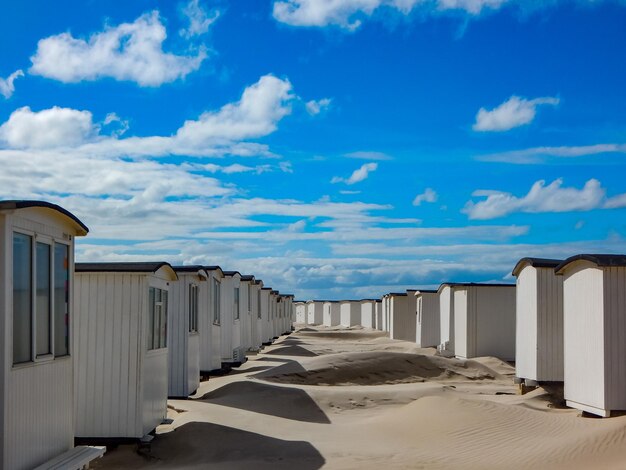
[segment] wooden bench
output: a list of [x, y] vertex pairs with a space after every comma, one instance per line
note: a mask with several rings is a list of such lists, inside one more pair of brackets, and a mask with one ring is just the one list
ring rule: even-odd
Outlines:
[[93, 460], [102, 457], [106, 451], [106, 447], [92, 446], [77, 446], [37, 467], [33, 470], [80, 470], [89, 468], [89, 463]]

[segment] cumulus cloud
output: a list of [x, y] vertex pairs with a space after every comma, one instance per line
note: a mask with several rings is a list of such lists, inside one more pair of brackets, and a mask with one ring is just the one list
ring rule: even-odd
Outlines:
[[92, 34], [88, 39], [75, 38], [68, 32], [48, 37], [39, 41], [36, 53], [31, 58], [32, 65], [28, 72], [67, 83], [104, 78], [111, 78], [122, 81], [132, 81], [142, 86], [154, 87], [183, 78], [193, 71], [197, 70], [206, 57], [206, 53], [202, 47], [195, 55], [185, 56], [165, 52], [162, 45], [168, 34], [156, 10], [141, 16], [131, 23], [124, 23], [117, 26], [106, 26], [103, 31]]
[[91, 111], [81, 111], [67, 108], [55, 107], [38, 112], [34, 112], [28, 107], [22, 107], [13, 112], [5, 123], [0, 126], [0, 140], [12, 148], [37, 148], [70, 147], [79, 145], [89, 140], [97, 135], [99, 129], [93, 123]]
[[506, 192], [477, 190], [473, 193], [473, 197], [483, 197], [487, 198], [478, 202], [469, 201], [462, 210], [472, 219], [493, 219], [517, 212], [527, 212], [531, 213], [548, 212], [586, 211], [602, 207], [607, 193], [599, 181], [595, 179], [589, 179], [581, 189], [570, 187], [563, 187], [563, 179], [558, 179], [547, 185], [544, 180], [536, 181], [525, 196], [518, 197]]
[[15, 90], [14, 82], [17, 78], [25, 76], [22, 70], [17, 70], [9, 75], [6, 79], [0, 78], [0, 93], [5, 99], [9, 99], [13, 94]]
[[273, 7], [273, 15], [276, 20], [293, 26], [320, 27], [331, 25], [335, 25], [350, 31], [356, 30], [361, 24], [363, 19], [370, 17], [378, 10], [385, 7], [405, 15], [410, 14], [417, 5], [433, 11], [454, 10], [459, 10], [471, 15], [478, 15], [486, 8], [497, 9], [509, 0], [353, 0], [275, 0]]
[[529, 100], [515, 96], [513, 96], [492, 110], [481, 108], [476, 115], [476, 120], [473, 126], [473, 130], [478, 131], [505, 131], [531, 123], [534, 119], [536, 115], [536, 110], [539, 105], [559, 105], [559, 99], [554, 97], [542, 97]]
[[[290, 81], [267, 75], [260, 78], [258, 82], [247, 87], [238, 101], [224, 105], [219, 110], [205, 112], [197, 120], [188, 120], [171, 136], [120, 137], [128, 125], [114, 113], [109, 113], [103, 123], [103, 127], [118, 123], [119, 129], [106, 136], [100, 134], [101, 126], [94, 123], [91, 112], [56, 107], [36, 112], [27, 107], [16, 110], [0, 128], [0, 141], [5, 147], [14, 149], [63, 147], [72, 148], [77, 152], [106, 157], [154, 157], [174, 155], [218, 157], [229, 154], [242, 156], [269, 155], [267, 147], [247, 140], [265, 136], [275, 131], [280, 120], [291, 112], [291, 102], [294, 98]], [[285, 166], [284, 172], [291, 170]]]
[[437, 201], [438, 197], [437, 193], [431, 188], [426, 188], [423, 193], [417, 195], [414, 199], [412, 204], [415, 206], [419, 206], [422, 202], [433, 203]]
[[330, 107], [332, 100], [329, 98], [324, 98], [319, 100], [311, 100], [305, 103], [305, 108], [308, 113], [312, 116], [317, 115], [326, 110]]
[[189, 25], [185, 28], [179, 31], [180, 35], [186, 38], [190, 38], [202, 35], [207, 33], [210, 27], [220, 16], [220, 11], [216, 9], [214, 10], [208, 10], [200, 4], [199, 0], [190, 0], [188, 4], [183, 8], [182, 13], [189, 22]]
[[374, 171], [378, 168], [378, 163], [366, 163], [359, 168], [353, 172], [349, 178], [335, 177], [332, 178], [331, 183], [344, 183], [350, 185], [360, 182], [368, 178], [369, 174]]

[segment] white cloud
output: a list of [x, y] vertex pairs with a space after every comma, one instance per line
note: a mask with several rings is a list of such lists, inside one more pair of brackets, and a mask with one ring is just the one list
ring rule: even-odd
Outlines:
[[558, 179], [546, 186], [545, 181], [541, 180], [533, 184], [529, 192], [524, 197], [517, 197], [509, 193], [497, 191], [475, 191], [473, 196], [487, 198], [476, 203], [469, 201], [463, 210], [471, 219], [493, 219], [517, 212], [528, 212], [532, 213], [551, 212], [586, 211], [602, 207], [606, 192], [599, 181], [595, 179], [588, 180], [582, 189], [562, 187], [562, 179]]
[[540, 105], [559, 105], [559, 99], [552, 97], [543, 97], [529, 100], [515, 96], [512, 97], [492, 110], [481, 108], [476, 115], [476, 120], [473, 126], [473, 130], [478, 131], [506, 131], [516, 127], [528, 124], [533, 121], [536, 115], [536, 108]]
[[180, 30], [180, 35], [185, 38], [189, 38], [202, 35], [207, 33], [211, 25], [220, 17], [220, 10], [214, 10], [208, 11], [200, 5], [199, 0], [190, 0], [188, 4], [183, 8], [182, 12], [189, 22], [189, 27]]
[[311, 100], [305, 103], [305, 108], [308, 113], [312, 116], [317, 115], [326, 110], [330, 107], [332, 100], [329, 98], [324, 98], [319, 100]]
[[356, 151], [348, 153], [342, 155], [347, 158], [367, 160], [374, 161], [385, 161], [394, 160], [391, 156], [382, 152], [372, 151]]
[[459, 10], [471, 15], [478, 15], [486, 8], [497, 9], [509, 0], [369, 0], [275, 0], [273, 7], [273, 15], [276, 20], [293, 26], [320, 27], [331, 25], [335, 25], [351, 31], [356, 30], [361, 24], [362, 19], [370, 17], [379, 9], [385, 7], [408, 16], [418, 5], [430, 11]]
[[35, 55], [31, 57], [32, 66], [28, 72], [67, 83], [88, 80], [95, 80], [106, 77], [124, 81], [133, 81], [142, 86], [156, 86], [179, 79], [198, 69], [206, 57], [205, 51], [201, 48], [194, 56], [181, 56], [163, 51], [163, 43], [167, 36], [165, 27], [161, 21], [157, 10], [141, 16], [131, 23], [124, 23], [117, 26], [106, 26], [103, 31], [93, 34], [87, 39], [75, 38], [67, 32], [40, 40]]
[[532, 164], [541, 163], [545, 161], [547, 157], [567, 158], [571, 158], [602, 154], [617, 153], [626, 153], [626, 144], [594, 144], [596, 145], [580, 146], [540, 147], [504, 152], [489, 154], [476, 157], [478, 161], [501, 162], [515, 164]]
[[9, 99], [13, 94], [15, 90], [14, 82], [17, 78], [25, 76], [22, 70], [17, 70], [9, 75], [6, 79], [0, 78], [0, 93], [5, 99]]
[[378, 168], [378, 163], [366, 163], [352, 173], [350, 177], [346, 179], [341, 177], [333, 177], [330, 183], [338, 183], [342, 182], [346, 184], [351, 185], [362, 181], [368, 178], [369, 174], [374, 171]]
[[82, 111], [66, 108], [55, 107], [35, 113], [28, 107], [22, 107], [13, 112], [5, 123], [0, 126], [0, 142], [4, 141], [10, 148], [37, 148], [70, 147], [79, 145], [95, 137], [98, 133], [98, 127], [92, 122], [92, 114], [88, 111]]
[[[119, 157], [154, 157], [174, 155], [219, 157], [225, 155], [253, 156], [270, 154], [266, 146], [246, 141], [270, 134], [276, 130], [279, 121], [291, 112], [291, 102], [294, 98], [290, 82], [267, 74], [245, 89], [239, 101], [227, 104], [218, 110], [203, 113], [198, 120], [187, 120], [173, 136], [120, 137], [120, 132], [114, 132], [109, 136], [100, 135], [101, 126], [93, 123], [91, 112], [57, 107], [35, 112], [26, 107], [14, 111], [6, 122], [0, 126], [0, 144], [12, 149], [67, 147], [78, 153], [108, 158]], [[108, 126], [118, 121], [124, 131], [125, 124], [117, 115], [109, 113], [102, 124]], [[283, 161], [281, 171], [290, 172], [289, 163]]]
[[418, 194], [413, 201], [413, 206], [419, 206], [422, 202], [433, 203], [437, 201], [438, 197], [437, 193], [431, 188], [426, 188], [422, 194]]

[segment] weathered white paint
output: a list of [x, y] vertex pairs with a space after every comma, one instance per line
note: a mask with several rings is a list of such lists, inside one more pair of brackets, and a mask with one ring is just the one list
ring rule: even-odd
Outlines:
[[378, 330], [382, 330], [382, 314], [383, 310], [382, 306], [383, 304], [381, 300], [377, 300], [375, 307], [375, 325], [374, 327]]
[[263, 341], [261, 335], [262, 326], [261, 322], [260, 313], [261, 308], [260, 301], [260, 291], [263, 285], [261, 280], [257, 280], [250, 285], [250, 296], [252, 308], [251, 317], [251, 329], [252, 351], [258, 351], [261, 347]]
[[241, 311], [240, 316], [241, 346], [246, 351], [253, 349], [251, 336], [252, 332], [252, 318], [251, 311], [252, 309], [250, 293], [250, 287], [251, 283], [254, 283], [254, 278], [245, 277], [241, 279], [240, 286], [240, 307]]
[[438, 290], [440, 310], [440, 341], [438, 349], [454, 354], [455, 348], [455, 333], [454, 329], [455, 325], [454, 318], [455, 317], [454, 313], [453, 288], [448, 284], [442, 284]]
[[169, 358], [168, 371], [169, 375], [168, 386], [168, 397], [187, 397], [196, 391], [200, 382], [200, 328], [196, 331], [190, 331], [190, 289], [192, 285], [197, 289], [198, 301], [198, 322], [202, 317], [207, 318], [209, 314], [208, 309], [209, 305], [208, 300], [209, 286], [207, 273], [200, 267], [190, 268], [175, 268], [179, 281], [170, 284], [170, 292], [172, 309], [169, 313], [168, 322], [168, 350]]
[[515, 361], [515, 319], [516, 297], [515, 285], [459, 284], [452, 286], [454, 305], [455, 356], [463, 358], [469, 358], [483, 356], [494, 356], [506, 361]]
[[[390, 338], [394, 339], [415, 342], [416, 320], [416, 314], [413, 306], [415, 302], [415, 298], [413, 293], [410, 295], [392, 293], [388, 295], [390, 307], [390, 324], [389, 326]], [[411, 300], [411, 306], [409, 306], [409, 297]]]
[[[200, 371], [204, 374], [221, 368], [221, 310], [222, 310], [220, 298], [221, 292], [221, 282], [223, 278], [223, 271], [218, 267], [213, 266], [204, 268], [208, 276], [207, 283], [207, 294], [206, 301], [207, 307], [199, 309], [199, 338], [200, 360]], [[216, 306], [220, 311], [219, 320], [216, 320]], [[216, 295], [218, 299], [217, 306], [215, 301]]]
[[361, 316], [360, 325], [367, 328], [375, 328], [375, 310], [376, 300], [361, 300]]
[[387, 294], [383, 296], [382, 303], [381, 315], [382, 319], [381, 326], [382, 331], [390, 332], [390, 296], [391, 295]]
[[563, 381], [563, 277], [555, 275], [554, 268], [556, 264], [552, 266], [534, 266], [531, 260], [524, 261], [520, 264], [513, 273], [517, 275], [516, 316], [516, 377], [540, 382]]
[[340, 301], [340, 322], [341, 326], [347, 327], [360, 325], [361, 317], [361, 313], [360, 302], [356, 301]]
[[574, 260], [567, 260], [560, 271], [563, 276], [564, 306], [564, 393], [567, 405], [602, 416], [609, 416], [614, 410], [626, 410], [626, 323], [623, 318], [626, 307], [626, 265], [614, 266], [604, 266], [588, 260], [574, 258]]
[[270, 314], [271, 316], [271, 304], [270, 293], [272, 289], [264, 287], [261, 291], [261, 307], [262, 317], [261, 321], [262, 327], [262, 343], [265, 344], [270, 343], [273, 339], [273, 335], [271, 329]]
[[[74, 432], [74, 391], [73, 380], [74, 368], [72, 358], [76, 353], [70, 334], [78, 315], [74, 307], [72, 293], [74, 286], [73, 266], [74, 262], [74, 237], [85, 235], [85, 231], [66, 215], [50, 208], [31, 207], [12, 210], [0, 209], [0, 305], [3, 313], [0, 319], [0, 372], [1, 376], [0, 397], [0, 468], [11, 470], [31, 469], [73, 448]], [[69, 274], [70, 352], [71, 356], [38, 358], [33, 362], [13, 366], [13, 276], [13, 232], [17, 230], [40, 239], [69, 245]]]
[[311, 301], [313, 300], [307, 302], [307, 323], [311, 325], [321, 325], [323, 322], [323, 302], [319, 301]]
[[323, 303], [323, 326], [336, 326], [341, 324], [340, 316], [340, 303], [336, 301], [328, 301]]
[[[234, 289], [240, 287], [240, 283], [241, 275], [237, 272], [225, 272], [221, 285], [222, 314], [221, 325], [221, 362], [228, 364], [236, 362], [235, 356], [237, 354], [235, 350], [241, 348], [241, 320], [236, 318], [235, 312]], [[240, 295], [239, 312], [241, 318], [241, 297]]]
[[440, 344], [440, 315], [439, 296], [436, 291], [421, 290], [415, 292], [416, 304], [416, 344], [421, 347], [435, 347]]
[[[168, 291], [170, 282], [176, 282], [176, 275], [169, 265], [164, 265], [154, 273], [108, 272], [81, 272], [76, 274], [75, 303], [78, 318], [74, 328], [76, 407], [76, 437], [97, 438], [139, 438], [152, 431], [166, 417], [168, 388], [168, 348], [148, 350], [149, 286]], [[171, 298], [168, 294], [168, 312], [172, 311]]]
[[307, 310], [306, 303], [302, 302], [297, 302], [294, 304], [295, 308], [295, 323], [302, 324], [307, 324]]

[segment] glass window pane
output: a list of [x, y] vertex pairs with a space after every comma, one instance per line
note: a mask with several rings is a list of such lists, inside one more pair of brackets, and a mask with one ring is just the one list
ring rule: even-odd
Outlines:
[[32, 357], [32, 320], [31, 316], [32, 298], [32, 259], [31, 257], [32, 237], [14, 232], [13, 241], [13, 364], [31, 361]]
[[39, 356], [51, 353], [50, 340], [51, 287], [50, 283], [51, 271], [51, 245], [37, 242], [36, 245], [36, 342], [37, 348], [35, 353]]
[[155, 288], [151, 287], [149, 289], [148, 319], [148, 335], [147, 340], [148, 350], [154, 349], [154, 326], [155, 304]]
[[68, 355], [70, 353], [69, 348], [69, 324], [70, 320], [69, 303], [69, 246], [62, 244], [55, 244], [54, 251], [54, 353], [56, 357]]
[[239, 319], [239, 288], [234, 288], [234, 302], [233, 307], [234, 319]]
[[217, 324], [219, 324], [221, 320], [221, 293], [220, 289], [221, 287], [219, 280], [213, 279], [213, 299], [214, 321]]
[[162, 300], [160, 337], [160, 347], [163, 348], [167, 347], [167, 328], [168, 306], [168, 290], [162, 290]]

